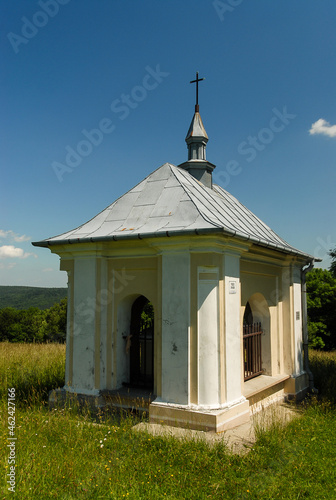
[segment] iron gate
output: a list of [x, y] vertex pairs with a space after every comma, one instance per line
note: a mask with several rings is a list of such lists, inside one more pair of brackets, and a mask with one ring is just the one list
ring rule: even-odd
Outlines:
[[243, 325], [243, 345], [244, 367], [244, 381], [248, 380], [259, 375], [263, 373], [262, 367], [261, 344], [261, 337], [262, 333], [261, 322], [248, 325], [247, 324]]

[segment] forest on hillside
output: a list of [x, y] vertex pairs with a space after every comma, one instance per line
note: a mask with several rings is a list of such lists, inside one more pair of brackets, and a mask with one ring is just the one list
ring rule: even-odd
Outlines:
[[67, 299], [63, 298], [48, 309], [40, 309], [36, 307], [31, 307], [19, 310], [12, 307], [6, 307], [0, 310], [0, 341], [19, 342], [55, 342], [64, 343], [66, 339], [67, 305]]
[[8, 307], [12, 307], [20, 310], [27, 309], [31, 307], [36, 307], [43, 310], [49, 308], [62, 299], [67, 298], [67, 288], [46, 288], [40, 287], [18, 286], [0, 286], [0, 309]]

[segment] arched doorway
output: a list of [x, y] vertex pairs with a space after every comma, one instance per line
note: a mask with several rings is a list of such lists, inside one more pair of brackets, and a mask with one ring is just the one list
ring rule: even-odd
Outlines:
[[263, 295], [259, 293], [255, 293], [249, 299], [245, 307], [243, 322], [243, 346], [244, 378], [245, 381], [262, 374], [271, 374], [271, 369], [270, 322], [270, 314], [268, 304]]
[[243, 323], [243, 345], [244, 377], [244, 381], [251, 379], [262, 374], [262, 348], [261, 339], [262, 331], [261, 322], [254, 322], [252, 309], [248, 301], [245, 308]]
[[152, 390], [154, 383], [154, 310], [152, 305], [146, 297], [140, 295], [134, 302], [131, 310], [130, 337], [131, 341], [130, 350], [130, 386], [135, 387], [140, 387]]

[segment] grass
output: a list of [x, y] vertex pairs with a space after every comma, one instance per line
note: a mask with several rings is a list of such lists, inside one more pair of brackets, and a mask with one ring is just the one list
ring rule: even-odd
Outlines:
[[[59, 385], [58, 356], [54, 346], [35, 346], [34, 350], [45, 347], [37, 356], [41, 365], [35, 378], [28, 373], [35, 372], [36, 360], [29, 346], [5, 345], [10, 365], [0, 364], [1, 383], [6, 383], [5, 369], [8, 377], [20, 384], [20, 391], [27, 387], [17, 373], [18, 355], [31, 383], [36, 383], [34, 390], [29, 386], [29, 396], [23, 394], [24, 402], [16, 409], [16, 493], [11, 493], [6, 490], [5, 473], [1, 478], [1, 498], [36, 499], [150, 499], [288, 499], [336, 499], [336, 417], [334, 405], [325, 396], [321, 402], [314, 399], [305, 405], [302, 416], [285, 427], [276, 422], [269, 432], [258, 430], [256, 443], [248, 454], [241, 456], [231, 454], [224, 444], [208, 445], [201, 441], [189, 441], [177, 440], [171, 437], [154, 437], [145, 433], [135, 433], [131, 427], [138, 421], [131, 415], [118, 422], [111, 417], [102, 424], [95, 424], [88, 415], [79, 415], [72, 409], [49, 411], [44, 401], [46, 392], [52, 377], [43, 371], [53, 371], [55, 378], [55, 386]], [[8, 471], [7, 426], [7, 399], [3, 396], [0, 403], [2, 442], [0, 460]], [[332, 378], [336, 377], [336, 360], [334, 364]], [[326, 357], [326, 366], [331, 361]], [[16, 351], [9, 354], [11, 347]], [[322, 355], [319, 362], [324, 363]]]
[[326, 399], [335, 403], [336, 405], [336, 351], [326, 352], [310, 350], [309, 355], [311, 369], [314, 375], [314, 386], [317, 388], [322, 399]]
[[29, 344], [1, 342], [0, 359], [0, 400], [7, 399], [7, 388], [14, 387], [16, 391], [16, 398], [18, 406], [35, 405], [47, 400], [49, 391], [55, 387], [64, 386], [65, 370], [65, 345], [61, 344]]

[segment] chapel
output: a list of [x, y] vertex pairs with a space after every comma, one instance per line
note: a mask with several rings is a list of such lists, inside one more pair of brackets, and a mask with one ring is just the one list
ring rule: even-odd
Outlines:
[[165, 163], [93, 218], [77, 228], [32, 244], [48, 248], [60, 257], [60, 269], [68, 273], [68, 304], [66, 354], [66, 378], [64, 388], [51, 394], [52, 401], [65, 394], [75, 394], [100, 406], [110, 405], [148, 409], [150, 422], [220, 432], [248, 421], [252, 413], [272, 403], [290, 398], [302, 398], [313, 383], [308, 364], [308, 348], [305, 273], [313, 267], [314, 258], [290, 245], [228, 192], [213, 182], [212, 175], [215, 166], [206, 159], [207, 135], [199, 112], [198, 95], [198, 74], [196, 74], [196, 106], [186, 138], [189, 159], [177, 166]]

